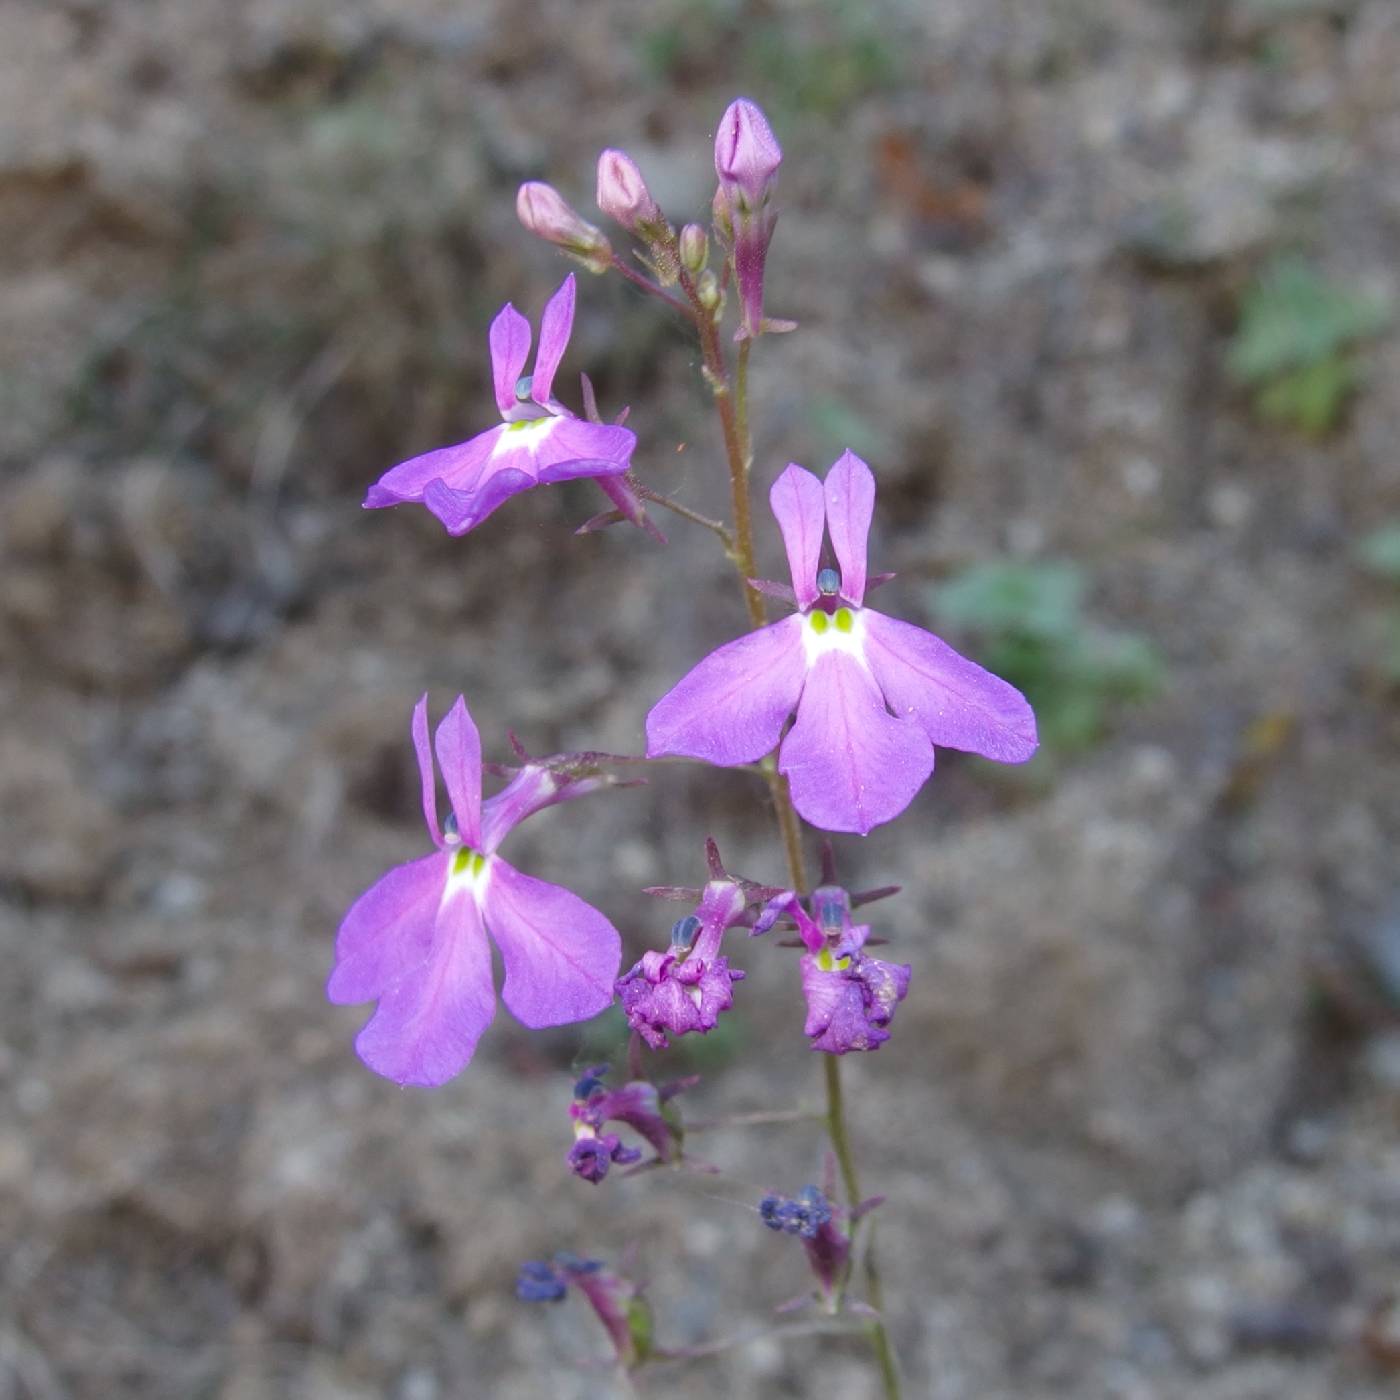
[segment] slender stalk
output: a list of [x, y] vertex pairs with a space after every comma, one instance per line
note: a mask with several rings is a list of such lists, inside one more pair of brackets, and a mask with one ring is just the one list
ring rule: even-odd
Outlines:
[[659, 299], [689, 319], [698, 319], [698, 309], [692, 304], [688, 304], [666, 291], [638, 272], [614, 253], [611, 266], [627, 280], [647, 293]]
[[718, 536], [725, 548], [727, 554], [732, 555], [734, 546], [732, 538], [727, 528], [720, 522], [703, 515], [664, 495], [639, 484], [637, 489], [640, 496], [645, 500], [671, 511], [681, 517], [710, 530]]

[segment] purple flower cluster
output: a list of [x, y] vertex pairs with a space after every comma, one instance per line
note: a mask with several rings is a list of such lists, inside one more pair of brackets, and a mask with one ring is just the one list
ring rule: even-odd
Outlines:
[[[460, 695], [429, 741], [426, 695], [414, 710], [412, 732], [432, 853], [391, 870], [354, 902], [340, 926], [326, 995], [336, 1004], [376, 1003], [355, 1044], [370, 1069], [401, 1084], [441, 1085], [466, 1066], [496, 1009], [491, 944], [499, 949], [505, 973], [501, 997], [522, 1024], [538, 1028], [586, 1020], [618, 999], [634, 1036], [658, 1050], [673, 1036], [712, 1031], [745, 975], [720, 951], [725, 930], [743, 925], [760, 934], [781, 917], [796, 927], [803, 946], [800, 969], [810, 1047], [833, 1055], [878, 1048], [909, 988], [910, 967], [870, 956], [867, 926], [851, 924], [852, 898], [830, 877], [806, 899], [728, 876], [711, 846], [710, 879], [672, 930], [669, 947], [648, 951], [620, 978], [620, 935], [604, 915], [567, 890], [516, 871], [497, 851], [509, 832], [532, 813], [610, 785], [595, 754], [525, 759], [501, 791], [483, 798], [480, 739]], [[938, 747], [959, 749], [1011, 764], [1025, 762], [1037, 748], [1036, 720], [1023, 695], [928, 632], [866, 606], [867, 594], [890, 576], [867, 573], [867, 546], [877, 491], [870, 467], [847, 450], [822, 479], [792, 463], [771, 484], [769, 502], [785, 547], [791, 583], [748, 582], [792, 605], [794, 613], [717, 648], [652, 705], [645, 722], [647, 758], [689, 757], [723, 767], [775, 762], [800, 816], [820, 830], [865, 834], [902, 813], [931, 775]], [[390, 469], [367, 491], [366, 508], [421, 503], [455, 536], [473, 530], [509, 498], [536, 485], [594, 478], [615, 507], [581, 528], [628, 520], [665, 542], [645, 516], [644, 500], [687, 510], [645, 489], [630, 472], [637, 436], [622, 421], [603, 422], [586, 375], [580, 417], [553, 392], [575, 317], [576, 279], [571, 272], [542, 309], [531, 372], [532, 325], [508, 302], [492, 320], [488, 336], [498, 423], [461, 443], [419, 455]], [[602, 151], [597, 169], [597, 205], [633, 239], [650, 284], [551, 185], [522, 185], [516, 206], [522, 223], [594, 273], [618, 271], [693, 317], [710, 365], [727, 286], [737, 287], [740, 341], [791, 326], [764, 317], [764, 271], [776, 219], [774, 195], [783, 153], [761, 109], [742, 97], [730, 105], [716, 131], [711, 231], [691, 222], [676, 232], [633, 158], [617, 148]], [[635, 1072], [631, 1082], [612, 1089], [592, 1070], [575, 1087], [569, 1170], [592, 1183], [642, 1155], [607, 1125], [630, 1126], [666, 1163], [679, 1155], [679, 1133], [665, 1112], [666, 1095]], [[448, 818], [438, 825], [438, 771], [451, 801]], [[724, 281], [708, 265], [712, 237], [724, 254]]]

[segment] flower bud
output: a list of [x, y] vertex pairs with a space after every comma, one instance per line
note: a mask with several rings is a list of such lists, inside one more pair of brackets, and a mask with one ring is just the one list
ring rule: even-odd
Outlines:
[[527, 230], [560, 247], [575, 257], [594, 273], [604, 273], [611, 265], [612, 251], [608, 239], [599, 229], [582, 218], [553, 187], [543, 182], [532, 181], [521, 185], [517, 197], [517, 214], [522, 224]]
[[650, 242], [667, 235], [668, 229], [664, 215], [648, 188], [638, 166], [626, 153], [616, 149], [606, 149], [599, 156], [597, 175], [597, 204], [602, 211], [636, 236]]
[[739, 338], [757, 337], [764, 329], [762, 310], [766, 254], [777, 216], [768, 206], [783, 154], [761, 110], [751, 101], [741, 98], [730, 104], [715, 135], [715, 168], [720, 183], [714, 201], [715, 224], [731, 248], [742, 313]]
[[724, 298], [717, 277], [712, 269], [706, 268], [700, 275], [697, 281], [696, 290], [697, 297], [704, 309], [717, 319], [723, 306]]
[[767, 199], [782, 159], [782, 152], [761, 109], [748, 99], [740, 98], [729, 105], [717, 129], [715, 144], [715, 169], [725, 195], [738, 212], [757, 212]]
[[705, 266], [708, 256], [708, 238], [704, 229], [698, 224], [689, 223], [682, 228], [679, 240], [681, 262], [690, 274], [697, 275]]

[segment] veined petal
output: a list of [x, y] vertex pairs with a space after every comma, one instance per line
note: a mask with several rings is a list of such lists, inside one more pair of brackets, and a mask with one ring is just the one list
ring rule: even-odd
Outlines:
[[431, 482], [424, 491], [423, 503], [443, 524], [451, 536], [464, 535], [483, 521], [510, 497], [536, 485], [536, 481], [530, 473], [513, 464], [513, 459], [522, 458], [529, 465], [533, 466], [533, 456], [527, 452], [518, 452], [499, 465], [494, 461], [488, 464], [490, 470], [474, 491], [456, 491], [441, 480]]
[[436, 730], [435, 743], [437, 758], [449, 795], [462, 844], [478, 850], [481, 843], [481, 752], [479, 734], [467, 708], [464, 698], [459, 696]]
[[532, 377], [531, 396], [536, 403], [548, 407], [554, 377], [569, 340], [575, 312], [575, 276], [570, 273], [545, 306], [540, 323], [540, 338]]
[[427, 959], [431, 947], [437, 910], [447, 879], [448, 857], [439, 852], [391, 869], [355, 901], [343, 919], [336, 937], [334, 966], [327, 984], [327, 999], [335, 1005], [352, 1005], [378, 999]]
[[430, 744], [427, 712], [428, 706], [428, 696], [426, 691], [414, 708], [411, 725], [411, 733], [420, 774], [422, 809], [426, 824], [436, 846], [441, 847], [443, 843], [437, 814], [436, 783]]
[[867, 542], [875, 502], [875, 483], [873, 473], [864, 461], [847, 449], [827, 474], [824, 484], [826, 522], [842, 574], [841, 596], [851, 603], [860, 607], [865, 593], [867, 565]]
[[771, 751], [777, 743], [784, 723], [802, 693], [806, 670], [802, 638], [803, 616], [793, 615], [718, 648], [703, 660], [650, 710], [646, 723], [648, 757], [680, 755], [700, 758], [723, 767], [754, 761]]
[[[401, 1084], [437, 1086], [453, 1078], [470, 1061], [480, 1036], [494, 1016], [495, 1004], [490, 950], [477, 906], [468, 889], [460, 889], [439, 900], [429, 949], [418, 965], [409, 968], [380, 994], [377, 1010], [356, 1039], [356, 1051], [370, 1069]], [[449, 857], [437, 856], [445, 869]]]
[[503, 416], [509, 413], [517, 404], [516, 387], [524, 369], [531, 342], [531, 332], [528, 320], [515, 309], [511, 303], [507, 303], [492, 321], [489, 333], [489, 341], [496, 401]]
[[918, 722], [934, 745], [972, 752], [1002, 762], [1021, 763], [1033, 756], [1038, 744], [1035, 716], [1028, 702], [1016, 688], [967, 659], [930, 632], [865, 608], [865, 657], [892, 711]]
[[620, 936], [612, 924], [598, 911], [567, 889], [523, 875], [497, 856], [491, 860], [487, 882], [481, 897], [486, 925], [501, 951], [506, 975], [501, 996], [515, 1017], [531, 1029], [586, 1020], [611, 1005], [621, 954]]
[[770, 504], [784, 541], [794, 590], [800, 608], [807, 609], [817, 598], [816, 579], [822, 543], [825, 512], [822, 484], [814, 475], [797, 464], [789, 464], [770, 489]]
[[629, 429], [615, 425], [597, 424], [571, 417], [557, 417], [552, 430], [540, 440], [536, 449], [536, 479], [542, 484], [580, 477], [593, 477], [619, 475], [627, 471], [636, 443], [636, 435]]
[[459, 492], [474, 486], [484, 464], [490, 460], [505, 426], [499, 425], [467, 441], [419, 455], [392, 468], [369, 488], [363, 504], [365, 508], [379, 508], [410, 502], [422, 502], [429, 484], [440, 480]]
[[839, 650], [820, 655], [808, 676], [795, 723], [783, 741], [778, 767], [789, 779], [793, 802], [801, 817], [820, 829], [864, 834], [901, 813], [929, 777], [933, 766], [933, 748], [917, 722], [891, 717], [875, 681], [856, 657]]

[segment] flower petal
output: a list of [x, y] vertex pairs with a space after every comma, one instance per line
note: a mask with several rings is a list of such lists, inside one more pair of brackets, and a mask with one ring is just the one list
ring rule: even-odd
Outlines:
[[847, 449], [827, 474], [824, 484], [826, 522], [842, 574], [841, 595], [855, 606], [861, 606], [866, 588], [867, 543], [875, 499], [875, 482], [873, 474], [865, 462]]
[[428, 957], [438, 907], [447, 877], [447, 857], [437, 852], [392, 869], [360, 896], [345, 914], [336, 937], [334, 966], [327, 984], [327, 999], [335, 1005], [353, 1005], [377, 999]]
[[532, 377], [531, 396], [538, 405], [547, 406], [550, 400], [553, 380], [570, 338], [575, 309], [575, 276], [570, 273], [545, 306], [540, 323], [540, 338]]
[[367, 508], [380, 508], [410, 502], [422, 502], [429, 485], [438, 480], [457, 490], [467, 490], [473, 487], [483, 467], [491, 458], [501, 434], [505, 432], [505, 425], [499, 425], [465, 442], [434, 450], [408, 460], [393, 467], [368, 489], [363, 505]]
[[[491, 470], [473, 491], [455, 490], [441, 480], [430, 482], [423, 494], [423, 503], [443, 524], [450, 535], [461, 536], [477, 526], [509, 498], [538, 484], [530, 473], [507, 460], [499, 465], [490, 463]], [[533, 457], [527, 452], [511, 453], [511, 458], [523, 458], [527, 464], [533, 465]]]
[[356, 1039], [356, 1051], [370, 1069], [401, 1084], [437, 1086], [453, 1078], [470, 1061], [480, 1036], [494, 1017], [495, 1003], [490, 950], [475, 900], [467, 889], [458, 890], [438, 904], [429, 947], [424, 957], [381, 993], [377, 1010]]
[[964, 657], [932, 633], [865, 608], [865, 657], [892, 711], [921, 725], [934, 745], [973, 752], [1001, 762], [1020, 763], [1030, 759], [1038, 745], [1035, 716], [1024, 696], [1013, 686]]
[[854, 656], [833, 650], [820, 657], [809, 674], [794, 725], [783, 741], [778, 768], [788, 776], [794, 805], [804, 819], [821, 830], [865, 833], [900, 814], [926, 781], [933, 768], [933, 749], [918, 723], [890, 716], [874, 679]]
[[482, 804], [482, 852], [493, 853], [511, 830], [531, 815], [547, 807], [588, 795], [610, 784], [611, 780], [604, 776], [573, 777], [542, 764], [526, 763], [505, 786]]
[[486, 925], [501, 951], [505, 970], [502, 998], [518, 1020], [531, 1029], [585, 1020], [611, 1005], [621, 954], [620, 935], [604, 915], [567, 889], [521, 874], [498, 856], [492, 859], [482, 900]]
[[458, 831], [463, 845], [479, 850], [481, 841], [481, 753], [479, 733], [460, 694], [451, 709], [438, 726], [435, 738], [436, 754], [456, 819]]
[[613, 425], [597, 424], [570, 417], [557, 417], [548, 435], [540, 440], [536, 449], [536, 478], [542, 484], [581, 477], [594, 477], [618, 475], [627, 472], [636, 443], [636, 435], [629, 429]]
[[531, 342], [530, 322], [508, 302], [492, 321], [489, 333], [489, 340], [496, 402], [503, 416], [509, 413], [517, 404], [516, 387], [524, 369]]
[[802, 639], [803, 617], [796, 614], [717, 648], [653, 706], [646, 720], [647, 756], [679, 755], [700, 758], [723, 767], [754, 761], [771, 751], [779, 741], [784, 723], [800, 698], [806, 673]]
[[420, 773], [422, 808], [426, 825], [436, 845], [441, 848], [443, 841], [437, 813], [436, 782], [429, 739], [428, 718], [428, 696], [426, 691], [414, 708], [411, 725], [411, 733]]
[[770, 489], [770, 506], [777, 520], [785, 545], [794, 589], [800, 608], [807, 609], [817, 599], [816, 580], [822, 543], [825, 513], [822, 485], [819, 479], [798, 464], [789, 464]]

